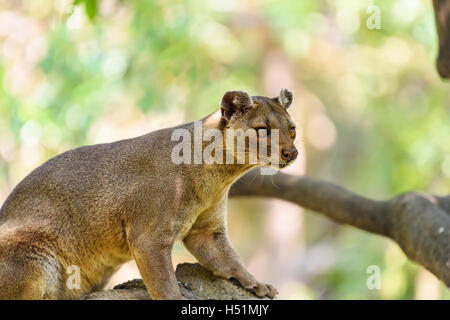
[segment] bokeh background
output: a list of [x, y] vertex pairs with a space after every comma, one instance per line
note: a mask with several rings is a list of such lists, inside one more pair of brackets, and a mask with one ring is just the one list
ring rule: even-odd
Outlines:
[[[337, 183], [366, 196], [380, 199], [413, 189], [444, 195], [450, 193], [450, 86], [438, 78], [434, 64], [438, 46], [431, 0], [304, 0], [300, 1], [250, 0], [201, 0], [80, 1], [66, 0], [0, 0], [0, 204], [4, 201], [15, 185], [33, 169], [56, 154], [78, 146], [112, 141], [197, 119], [217, 110], [223, 93], [228, 90], [245, 90], [255, 95], [276, 96], [282, 86], [291, 89], [295, 96], [291, 112], [300, 129], [297, 141], [302, 151], [296, 165], [287, 169], [293, 174], [306, 174]], [[229, 201], [229, 231], [232, 242], [248, 267], [258, 278], [276, 285], [282, 299], [450, 299], [450, 292], [424, 269], [409, 261], [394, 242], [345, 226], [338, 225], [318, 215], [280, 201], [247, 199]], [[113, 278], [108, 286], [139, 276], [135, 263], [129, 262]], [[377, 265], [381, 271], [380, 290], [369, 290], [367, 267]], [[367, 22], [372, 13], [371, 4], [380, 9], [381, 29], [368, 29]], [[194, 260], [179, 243], [174, 250], [174, 264]]]

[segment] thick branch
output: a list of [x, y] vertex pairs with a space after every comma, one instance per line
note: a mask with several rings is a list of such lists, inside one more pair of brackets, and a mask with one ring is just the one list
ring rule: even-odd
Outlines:
[[[178, 265], [176, 271], [176, 275], [182, 296], [187, 299], [194, 300], [264, 300], [238, 285], [232, 281], [214, 275], [209, 271], [198, 264], [183, 263]], [[147, 292], [142, 279], [136, 279], [117, 286], [111, 290], [102, 290], [91, 293], [83, 297], [82, 300], [152, 300]], [[270, 298], [263, 298], [265, 300]]]
[[390, 232], [390, 225], [385, 217], [387, 213], [388, 202], [371, 200], [354, 194], [339, 186], [329, 183], [325, 183], [319, 180], [303, 176], [299, 177], [281, 173], [271, 176], [261, 176], [255, 177], [259, 172], [254, 170], [234, 184], [230, 192], [230, 197], [239, 196], [259, 196], [279, 198], [285, 200], [295, 203], [305, 208], [324, 213], [337, 222], [342, 223], [349, 223], [358, 228], [374, 233], [386, 235]]
[[450, 0], [433, 0], [436, 26], [439, 40], [439, 51], [437, 59], [437, 69], [439, 73], [442, 78], [450, 78]]
[[366, 231], [391, 238], [400, 246], [408, 257], [424, 266], [450, 287], [450, 197], [440, 197], [414, 192], [398, 196], [390, 200], [384, 201], [371, 200], [353, 193], [337, 185], [311, 178], [294, 176], [282, 173], [272, 176], [260, 176], [258, 170], [253, 170], [236, 182], [230, 191], [230, 197], [245, 196], [257, 196], [279, 198], [318, 212], [338, 222], [350, 225]]
[[436, 196], [436, 198], [438, 202], [439, 207], [443, 210], [449, 214], [450, 214], [450, 194], [449, 196], [439, 197], [441, 196]]

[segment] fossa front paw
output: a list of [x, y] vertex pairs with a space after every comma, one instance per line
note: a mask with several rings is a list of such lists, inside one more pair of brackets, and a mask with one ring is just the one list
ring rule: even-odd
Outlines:
[[242, 286], [251, 292], [255, 293], [258, 297], [262, 298], [267, 296], [272, 299], [279, 293], [272, 285], [263, 283], [256, 280], [252, 275], [248, 274], [244, 274], [240, 273], [232, 277], [238, 281]]

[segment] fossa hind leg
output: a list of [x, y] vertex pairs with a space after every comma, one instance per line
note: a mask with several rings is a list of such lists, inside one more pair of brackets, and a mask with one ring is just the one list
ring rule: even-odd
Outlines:
[[54, 282], [49, 279], [55, 275], [46, 274], [45, 265], [46, 261], [42, 261], [39, 259], [31, 259], [25, 256], [19, 257], [15, 256], [0, 257], [0, 300], [21, 299], [25, 300], [48, 299], [53, 299], [58, 298], [57, 289]]
[[6, 239], [0, 239], [0, 300], [11, 299], [55, 299], [60, 298], [59, 281], [59, 263], [49, 253], [42, 250], [42, 248], [38, 248], [31, 246], [23, 246], [23, 244], [10, 238]]

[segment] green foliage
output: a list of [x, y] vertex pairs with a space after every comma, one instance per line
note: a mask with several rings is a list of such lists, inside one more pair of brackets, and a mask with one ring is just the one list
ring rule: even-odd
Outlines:
[[75, 0], [73, 4], [75, 5], [79, 5], [84, 4], [86, 12], [86, 15], [90, 18], [88, 19], [93, 20], [97, 14], [98, 6], [98, 0]]

